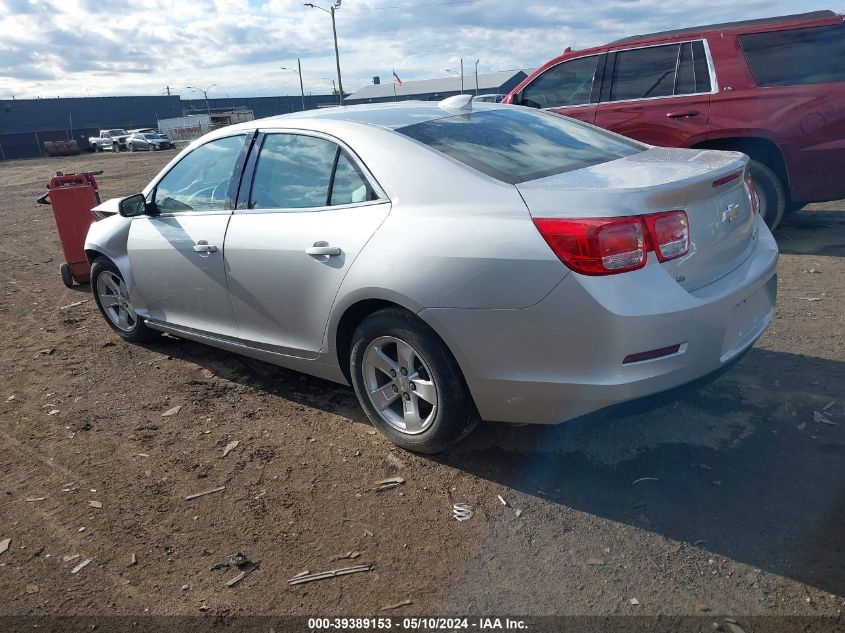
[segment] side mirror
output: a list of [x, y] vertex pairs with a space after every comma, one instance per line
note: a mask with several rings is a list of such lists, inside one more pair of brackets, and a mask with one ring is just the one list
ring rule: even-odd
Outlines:
[[147, 212], [146, 201], [144, 195], [139, 193], [125, 198], [119, 202], [118, 210], [120, 215], [124, 217], [134, 217], [143, 215]]

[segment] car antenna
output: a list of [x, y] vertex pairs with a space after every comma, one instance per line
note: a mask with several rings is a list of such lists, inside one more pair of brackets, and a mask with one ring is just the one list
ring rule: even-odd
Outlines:
[[438, 105], [442, 108], [457, 110], [468, 111], [472, 110], [472, 94], [460, 94], [441, 100]]

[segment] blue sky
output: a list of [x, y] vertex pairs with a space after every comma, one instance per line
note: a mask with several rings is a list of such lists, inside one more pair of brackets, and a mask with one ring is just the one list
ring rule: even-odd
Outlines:
[[[196, 96], [187, 86], [206, 87], [215, 84], [208, 96], [251, 96], [299, 93], [297, 74], [279, 67], [295, 68], [297, 56], [301, 58], [306, 92], [327, 93], [335, 76], [330, 17], [326, 13], [303, 6], [301, 0], [0, 0], [0, 98], [136, 94], [162, 94], [168, 85], [177, 95]], [[337, 19], [344, 88], [349, 93], [370, 82], [374, 74], [389, 82], [393, 68], [403, 80], [441, 77], [463, 57], [467, 74], [479, 58], [479, 72], [535, 67], [570, 46], [582, 48], [632, 34], [693, 25], [825, 9], [845, 12], [845, 6], [821, 0], [568, 0], [563, 2], [526, 0], [479, 0], [446, 5], [457, 0], [343, 0]]]

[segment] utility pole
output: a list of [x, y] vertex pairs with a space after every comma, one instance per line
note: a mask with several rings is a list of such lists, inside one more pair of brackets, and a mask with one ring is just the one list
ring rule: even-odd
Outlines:
[[169, 84], [166, 88], [167, 96], [171, 96], [171, 90], [169, 86]]
[[301, 93], [302, 105], [302, 109], [304, 112], [306, 108], [305, 104], [305, 100], [303, 80], [301, 66], [300, 58], [297, 58], [298, 69], [298, 73], [300, 82]]
[[477, 59], [475, 63], [475, 95], [477, 96], [479, 93], [478, 70], [478, 65], [480, 60]]
[[304, 3], [304, 6], [319, 9], [331, 15], [333, 34], [336, 61], [337, 75], [337, 79], [339, 94], [339, 105], [342, 105], [344, 94], [342, 83], [341, 71], [339, 59], [339, 52], [337, 40], [335, 13], [340, 7], [342, 0], [336, 0], [335, 4], [328, 9], [316, 5], [312, 3]]
[[464, 92], [464, 71], [463, 60], [461, 57], [460, 61], [461, 77], [461, 94], [465, 93]]

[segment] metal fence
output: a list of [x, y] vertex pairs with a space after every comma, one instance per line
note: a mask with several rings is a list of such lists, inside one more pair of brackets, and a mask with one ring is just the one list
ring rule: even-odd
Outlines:
[[22, 158], [34, 158], [46, 155], [44, 148], [45, 143], [50, 142], [76, 140], [81, 150], [85, 151], [90, 148], [89, 137], [98, 135], [98, 129], [75, 129], [51, 130], [11, 133], [0, 133], [0, 160], [4, 161]]

